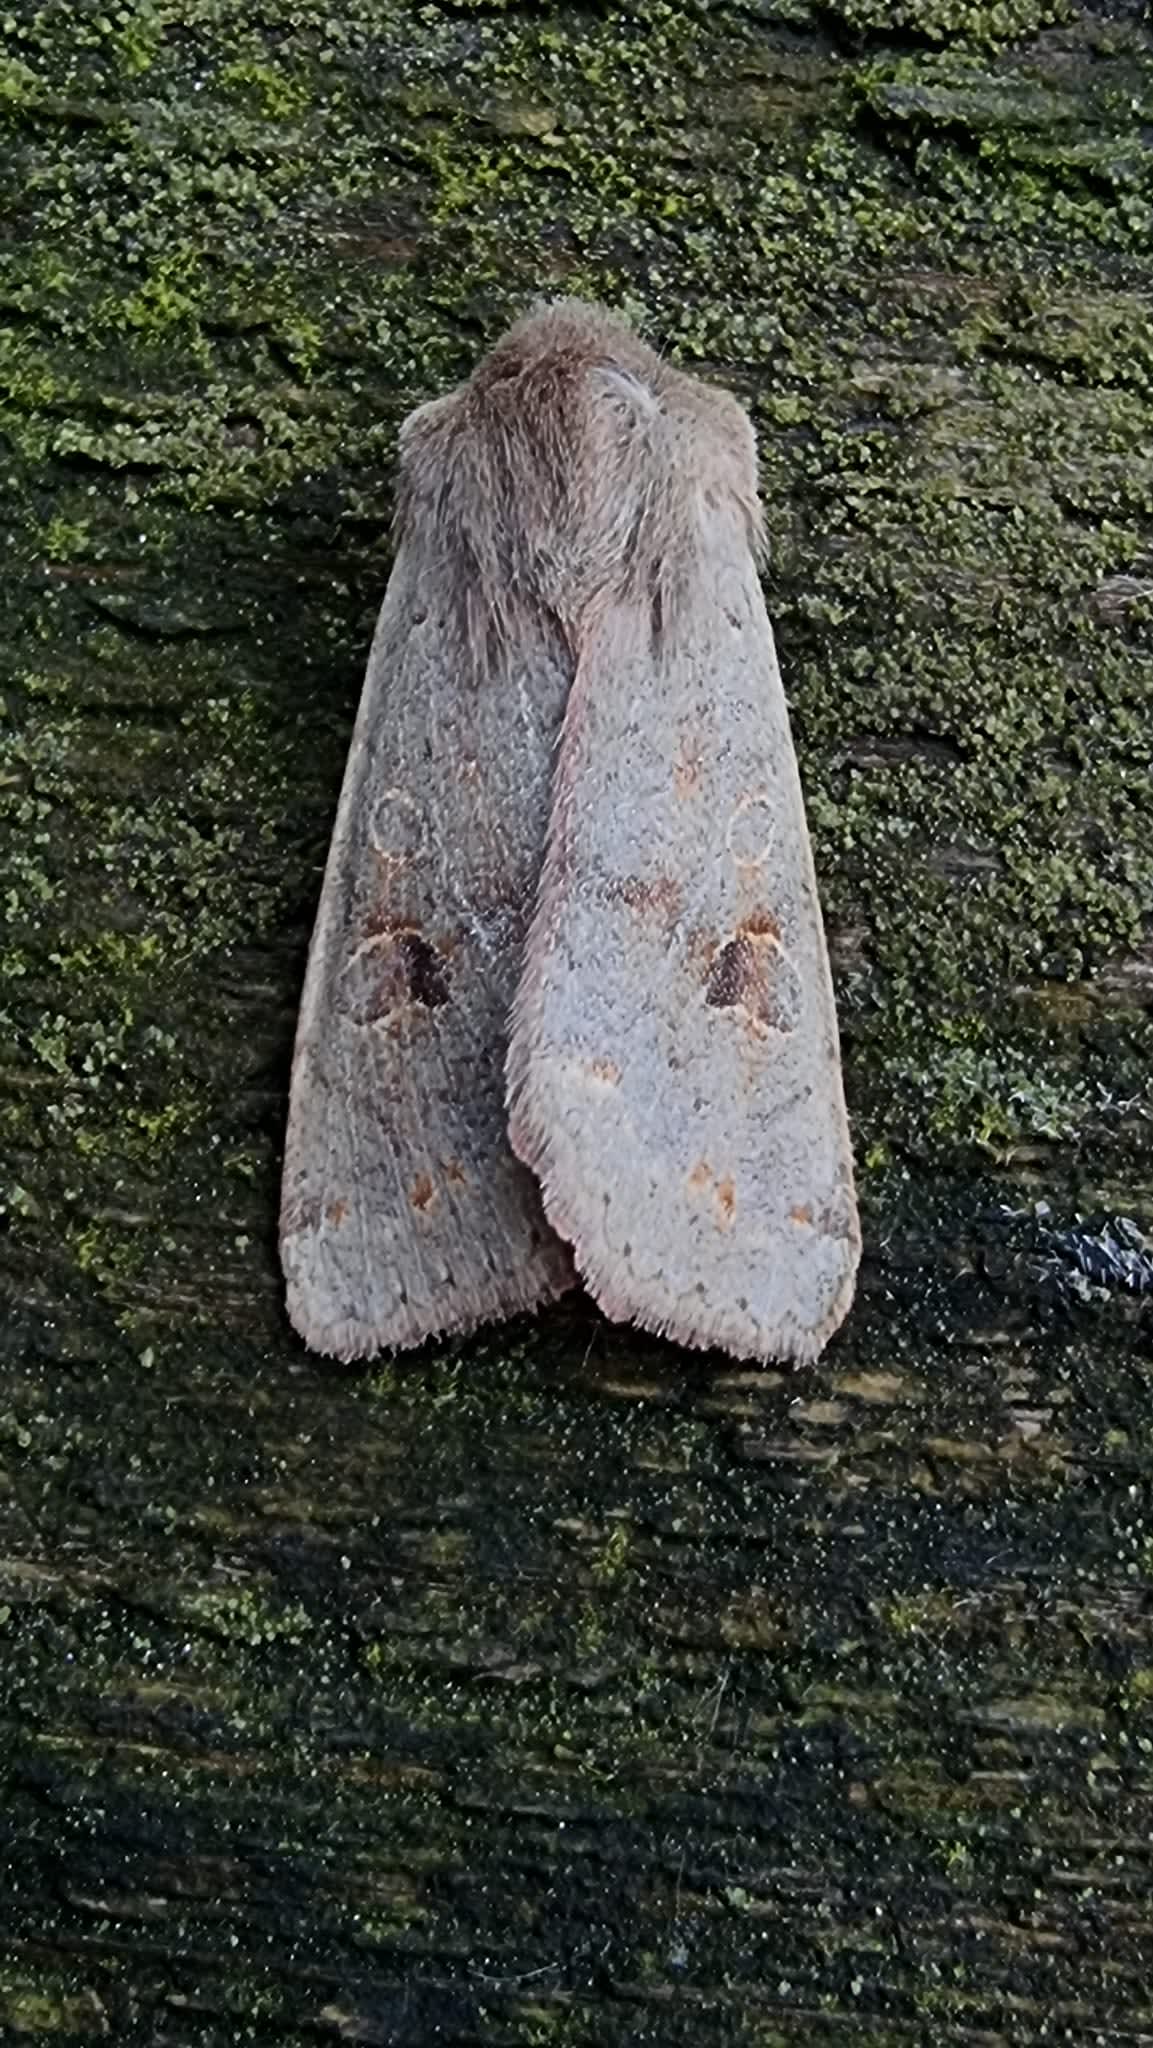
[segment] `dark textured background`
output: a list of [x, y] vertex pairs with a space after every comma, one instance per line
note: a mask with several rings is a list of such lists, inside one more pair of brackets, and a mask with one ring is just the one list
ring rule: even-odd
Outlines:
[[[1149, 1334], [1153, 952], [1153, 36], [1141, 6], [852, 0], [574, 7], [291, 0], [17, 0], [2, 18], [0, 913], [0, 2036], [196, 2048], [341, 2042], [765, 2048], [1152, 2043], [1153, 1415]], [[307, 1359], [283, 1324], [273, 1238], [285, 1081], [305, 944], [387, 549], [395, 426], [406, 408], [457, 378], [536, 290], [604, 296], [690, 367], [731, 385], [756, 414], [772, 553], [769, 584], [833, 944], [868, 1246], [858, 1310], [818, 1371], [743, 1373], [605, 1328], [584, 1304], [386, 1369], [338, 1370]]]

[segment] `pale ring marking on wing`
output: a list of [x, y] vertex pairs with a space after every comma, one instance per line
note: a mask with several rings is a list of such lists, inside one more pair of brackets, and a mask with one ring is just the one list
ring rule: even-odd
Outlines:
[[369, 820], [368, 834], [375, 851], [385, 860], [405, 862], [422, 857], [427, 850], [428, 828], [424, 809], [409, 792], [397, 785], [383, 790], [374, 803]]
[[726, 842], [731, 858], [739, 869], [754, 869], [764, 866], [770, 856], [776, 835], [777, 823], [769, 793], [757, 790], [742, 797], [731, 815], [726, 831]]

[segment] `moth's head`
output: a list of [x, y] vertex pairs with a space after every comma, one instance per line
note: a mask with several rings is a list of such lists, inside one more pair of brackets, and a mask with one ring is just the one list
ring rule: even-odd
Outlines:
[[563, 357], [576, 366], [608, 361], [643, 370], [658, 367], [659, 357], [639, 338], [623, 315], [609, 308], [574, 298], [562, 298], [551, 301], [541, 299], [500, 339], [481, 368], [501, 362], [506, 356], [527, 361], [535, 357]]

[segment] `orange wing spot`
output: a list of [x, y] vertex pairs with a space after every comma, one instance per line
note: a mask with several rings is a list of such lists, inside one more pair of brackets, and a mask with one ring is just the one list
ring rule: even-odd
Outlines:
[[343, 1198], [336, 1198], [327, 1204], [325, 1211], [325, 1219], [335, 1228], [340, 1228], [348, 1212], [348, 1202]]
[[429, 1175], [423, 1173], [418, 1176], [413, 1184], [410, 1196], [411, 1205], [422, 1212], [426, 1212], [434, 1205], [438, 1198], [434, 1183]]
[[617, 1087], [621, 1078], [621, 1070], [618, 1064], [605, 1056], [585, 1061], [586, 1072], [595, 1080], [609, 1087]]
[[736, 1204], [735, 1186], [731, 1178], [726, 1178], [718, 1184], [715, 1197], [720, 1216], [721, 1225], [726, 1228], [731, 1224]]
[[779, 943], [781, 936], [781, 928], [778, 920], [768, 910], [760, 909], [755, 911], [742, 921], [738, 929], [740, 933], [752, 939], [767, 939]]
[[807, 1204], [802, 1204], [793, 1207], [790, 1211], [790, 1219], [799, 1226], [811, 1226], [813, 1220], [811, 1207]]
[[699, 1191], [709, 1184], [713, 1177], [711, 1169], [706, 1161], [701, 1159], [689, 1174], [687, 1183], [690, 1190]]

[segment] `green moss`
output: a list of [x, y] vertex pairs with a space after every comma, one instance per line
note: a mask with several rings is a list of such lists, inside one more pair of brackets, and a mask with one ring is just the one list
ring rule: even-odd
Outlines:
[[30, 1975], [22, 1982], [14, 1973], [0, 1978], [0, 2018], [17, 2039], [33, 2039], [48, 2035], [70, 2035], [91, 2038], [91, 2032], [99, 2017], [99, 2007], [90, 1996], [75, 1993], [65, 1980], [53, 1974], [48, 1984]]
[[609, 1532], [592, 1565], [592, 1574], [597, 1583], [610, 1584], [619, 1578], [626, 1567], [631, 1539], [630, 1531], [626, 1522], [619, 1522]]
[[189, 1626], [206, 1629], [225, 1640], [254, 1646], [280, 1641], [299, 1643], [312, 1633], [314, 1624], [308, 1612], [299, 1604], [278, 1602], [252, 1588], [237, 1592], [201, 1591], [187, 1597], [178, 1604], [177, 1616]]

